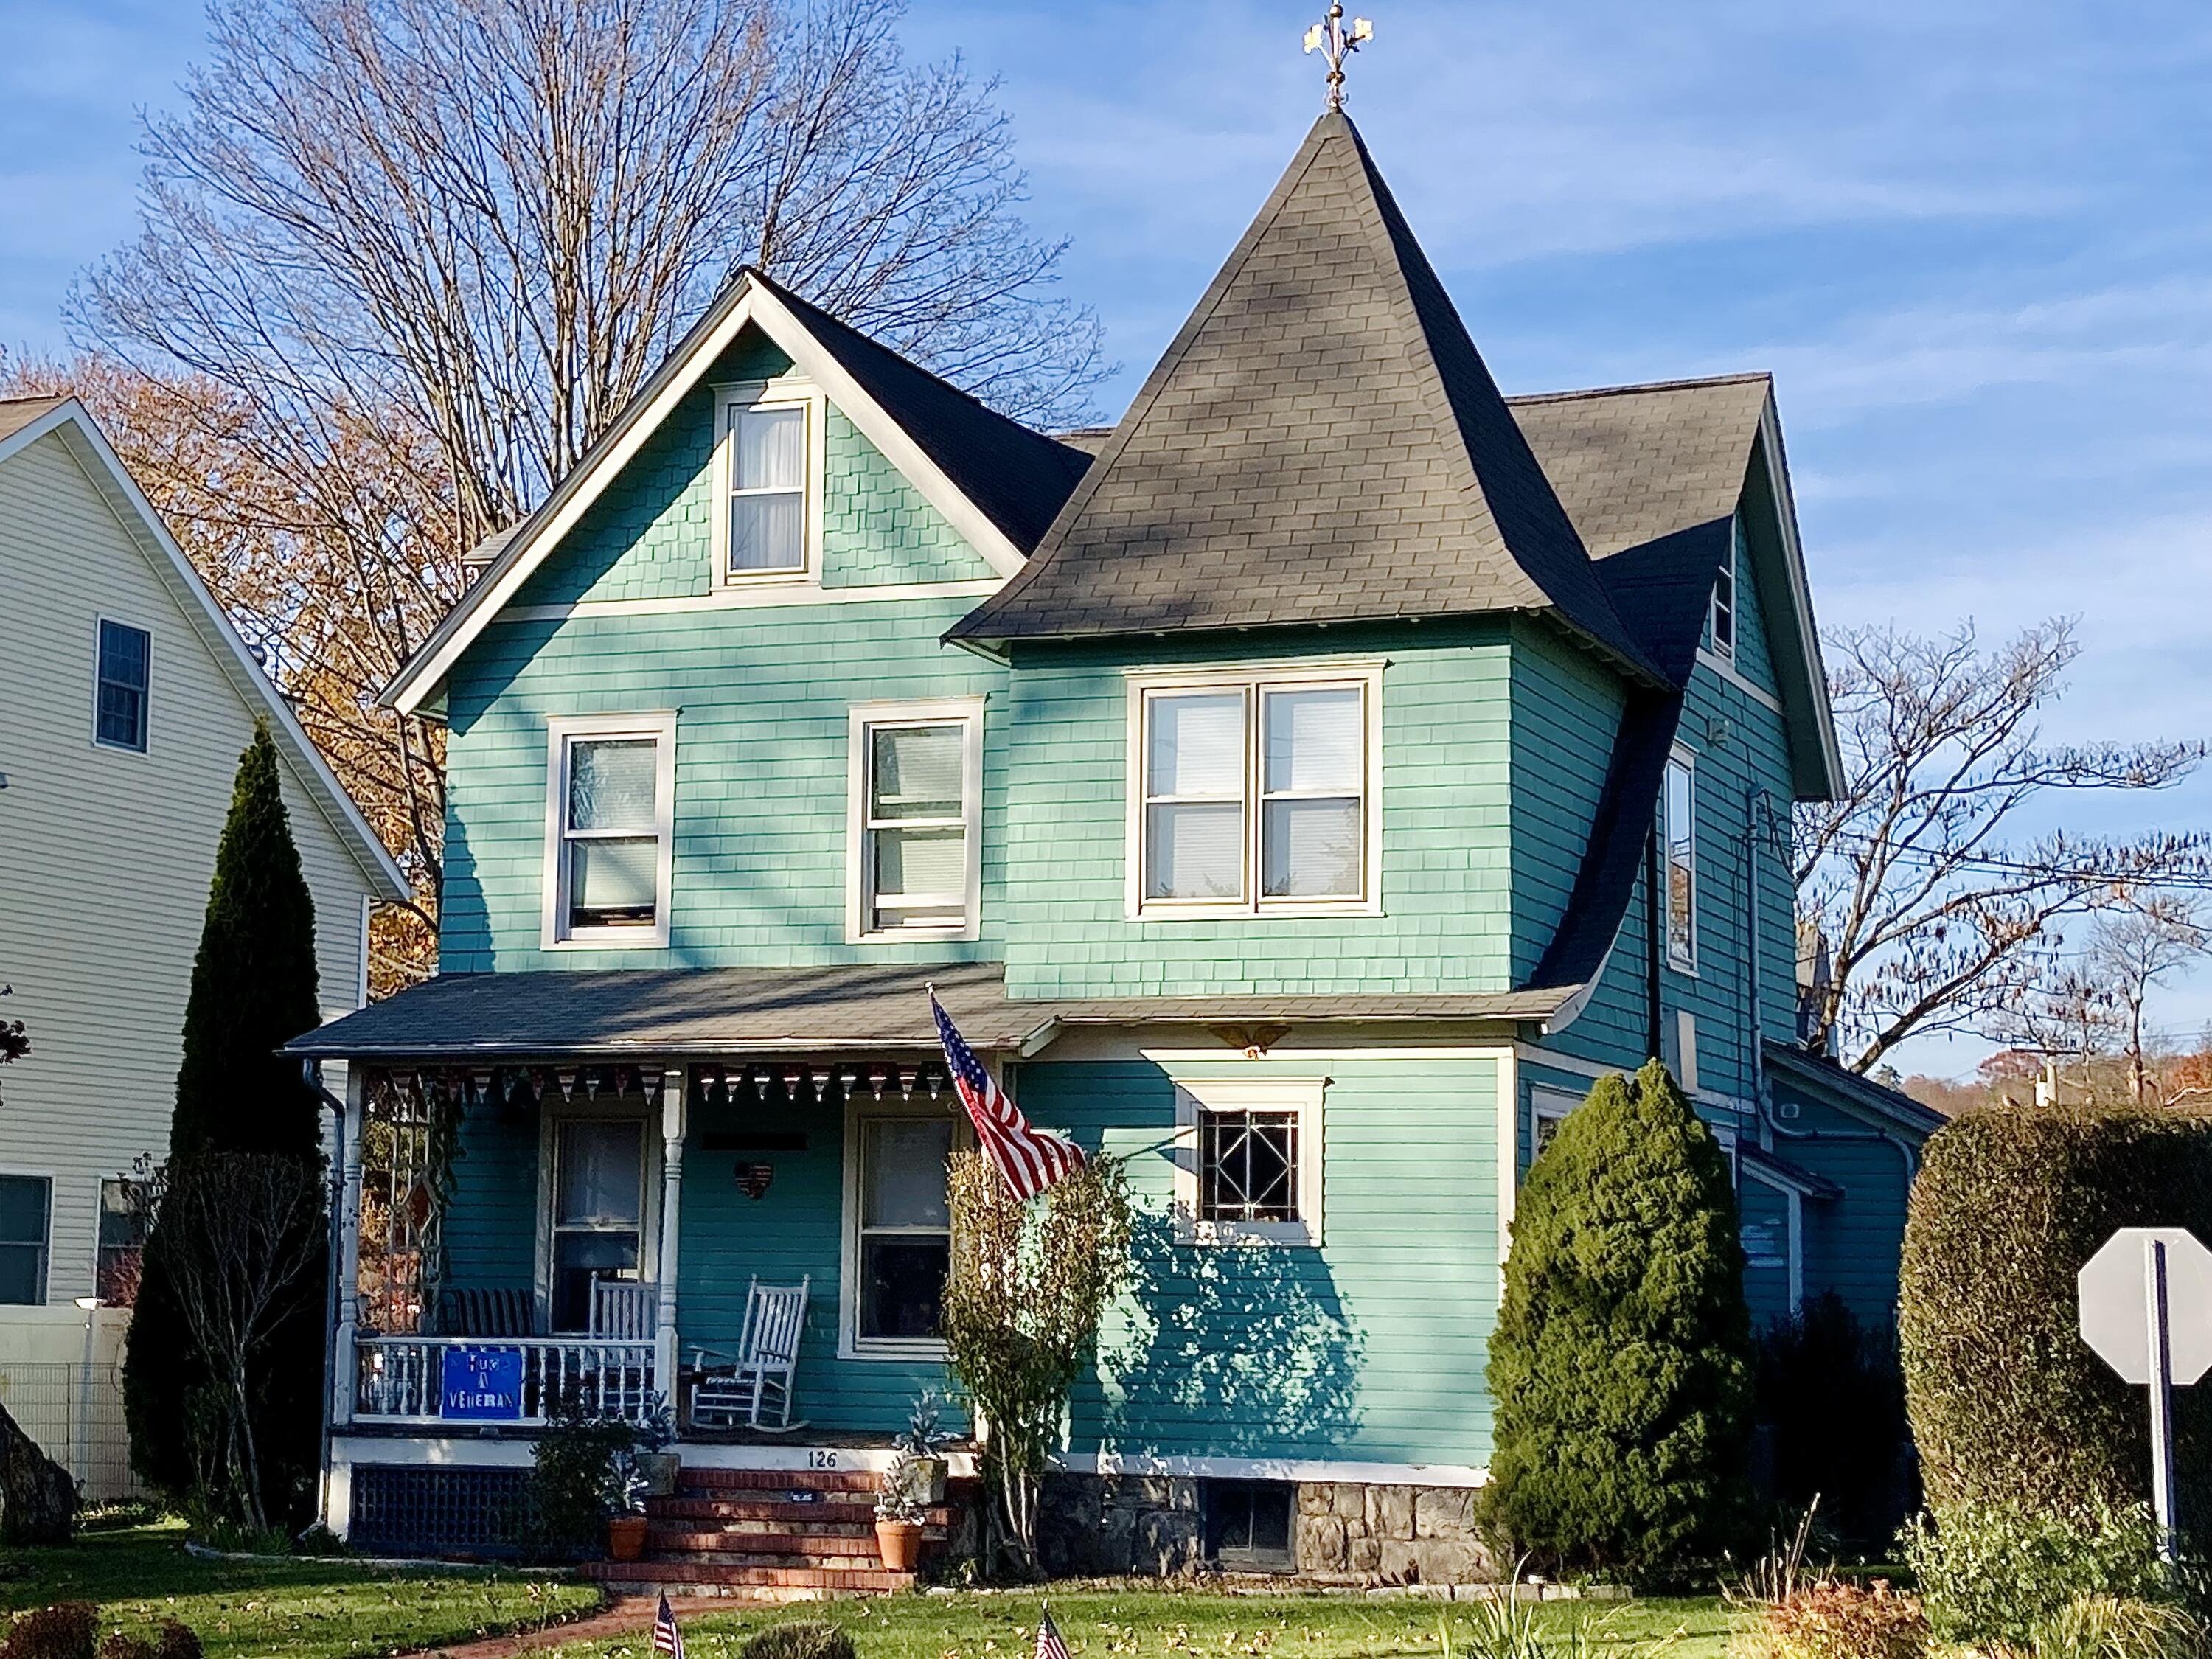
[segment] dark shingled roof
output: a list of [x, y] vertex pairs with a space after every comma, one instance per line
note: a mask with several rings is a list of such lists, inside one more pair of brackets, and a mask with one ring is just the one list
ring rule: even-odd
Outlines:
[[1018, 1000], [1007, 998], [999, 963], [763, 969], [712, 969], [563, 970], [442, 975], [306, 1034], [285, 1050], [306, 1057], [601, 1056], [710, 1054], [832, 1048], [934, 1048], [937, 1040], [924, 992], [931, 983], [970, 1045], [980, 1050], [1015, 1049], [1055, 1022], [1091, 1024], [1528, 1020], [1545, 1018], [1565, 1000], [1565, 993], [1108, 999], [1078, 1001]]
[[1643, 675], [1657, 675], [1614, 611], [1571, 523], [1351, 122], [1335, 112], [1322, 116], [1024, 570], [951, 633], [988, 641], [1527, 611], [1552, 613]]
[[1043, 434], [1007, 417], [755, 271], [749, 274], [782, 300], [823, 345], [988, 518], [1024, 554], [1036, 547], [1091, 460], [1086, 451]]

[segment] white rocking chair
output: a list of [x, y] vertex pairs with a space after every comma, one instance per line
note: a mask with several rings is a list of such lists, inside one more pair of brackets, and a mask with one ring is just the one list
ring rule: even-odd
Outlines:
[[[734, 1427], [741, 1413], [750, 1428], [776, 1434], [807, 1426], [791, 1420], [793, 1382], [811, 1285], [811, 1274], [794, 1285], [763, 1285], [757, 1276], [751, 1279], [738, 1353], [701, 1347], [695, 1351], [695, 1378], [689, 1395], [692, 1425]], [[775, 1422], [763, 1422], [764, 1412], [774, 1411]]]
[[653, 1340], [657, 1334], [659, 1293], [657, 1284], [604, 1278], [594, 1273], [591, 1285], [587, 1333], [592, 1338], [612, 1341]]

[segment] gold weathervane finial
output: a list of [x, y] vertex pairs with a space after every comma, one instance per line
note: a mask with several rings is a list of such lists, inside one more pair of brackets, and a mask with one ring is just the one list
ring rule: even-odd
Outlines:
[[1354, 18], [1347, 30], [1344, 23], [1344, 8], [1340, 0], [1334, 0], [1324, 21], [1310, 27], [1304, 36], [1304, 49], [1308, 54], [1319, 50], [1326, 55], [1328, 65], [1326, 108], [1336, 112], [1343, 106], [1344, 61], [1363, 43], [1373, 38], [1372, 22], [1363, 17]]

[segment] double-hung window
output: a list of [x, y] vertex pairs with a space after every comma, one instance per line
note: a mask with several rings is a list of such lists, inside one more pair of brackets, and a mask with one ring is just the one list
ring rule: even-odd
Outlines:
[[1694, 971], [1697, 961], [1695, 912], [1697, 896], [1694, 773], [1691, 760], [1679, 753], [1669, 759], [1666, 769], [1662, 810], [1663, 829], [1665, 939], [1668, 959], [1671, 966], [1686, 972]]
[[550, 725], [548, 834], [544, 941], [548, 945], [645, 946], [667, 944], [672, 877], [675, 716], [665, 714], [557, 719]]
[[1178, 1137], [1176, 1194], [1179, 1231], [1186, 1240], [1203, 1243], [1252, 1240], [1294, 1244], [1319, 1244], [1322, 1237], [1322, 1079], [1212, 1079], [1177, 1081]]
[[1212, 678], [1196, 684], [1141, 683], [1133, 687], [1131, 909], [1142, 916], [1370, 908], [1376, 902], [1375, 723], [1380, 674], [1370, 670], [1341, 675]]
[[954, 1146], [955, 1123], [949, 1115], [860, 1115], [854, 1123], [854, 1165], [848, 1248], [853, 1282], [848, 1300], [853, 1348], [896, 1351], [896, 1346], [934, 1342], [940, 1338], [940, 1305], [950, 1260], [950, 1223], [946, 1169]]
[[556, 1121], [553, 1132], [553, 1208], [551, 1218], [550, 1328], [555, 1332], [578, 1332], [589, 1327], [593, 1279], [635, 1280], [640, 1275], [645, 1210], [646, 1124], [641, 1118], [617, 1119], [568, 1119]]
[[849, 834], [854, 852], [848, 874], [848, 936], [856, 940], [896, 937], [975, 938], [979, 927], [982, 704], [979, 699], [926, 705], [862, 706], [852, 710], [849, 738], [852, 763]]
[[37, 1305], [46, 1303], [50, 1236], [52, 1180], [44, 1176], [0, 1175], [0, 1304]]
[[808, 386], [791, 382], [769, 382], [723, 388], [720, 400], [720, 499], [714, 536], [720, 580], [726, 583], [805, 577], [814, 564], [823, 401]]
[[94, 739], [103, 746], [143, 752], [149, 747], [151, 635], [147, 630], [102, 618], [98, 623]]
[[101, 1181], [97, 1243], [95, 1290], [100, 1302], [107, 1306], [127, 1307], [134, 1305], [141, 1274], [144, 1248], [151, 1222], [151, 1191], [149, 1181], [129, 1177], [111, 1177]]

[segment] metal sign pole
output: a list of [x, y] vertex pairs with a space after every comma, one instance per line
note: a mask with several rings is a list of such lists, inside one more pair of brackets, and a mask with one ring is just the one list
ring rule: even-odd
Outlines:
[[2179, 1559], [2174, 1510], [2175, 1462], [2172, 1428], [2172, 1393], [2167, 1250], [2166, 1242], [2154, 1238], [2146, 1241], [2146, 1288], [2148, 1316], [2153, 1498], [2162, 1558], [2171, 1564]]

